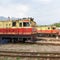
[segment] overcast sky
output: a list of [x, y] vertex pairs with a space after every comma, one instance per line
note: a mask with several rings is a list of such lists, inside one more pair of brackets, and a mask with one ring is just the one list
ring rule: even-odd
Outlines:
[[21, 18], [26, 17], [33, 17], [37, 23], [38, 24], [40, 25], [45, 24], [51, 24], [55, 22], [60, 22], [60, 0], [0, 0], [0, 16], [5, 16], [6, 17], [10, 16], [11, 17], [17, 17]]

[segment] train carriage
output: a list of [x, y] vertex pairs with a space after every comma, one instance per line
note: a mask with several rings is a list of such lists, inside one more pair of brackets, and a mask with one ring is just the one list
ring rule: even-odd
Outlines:
[[36, 27], [37, 29], [38, 36], [51, 36], [49, 37], [57, 36], [58, 32], [58, 31], [55, 26], [45, 26], [41, 27]]

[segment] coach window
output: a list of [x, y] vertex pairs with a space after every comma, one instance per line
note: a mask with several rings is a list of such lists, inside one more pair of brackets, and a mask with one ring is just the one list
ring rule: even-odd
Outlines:
[[52, 29], [55, 30], [57, 28], [53, 27]]
[[19, 27], [22, 27], [22, 23], [19, 23]]
[[30, 26], [29, 22], [23, 22], [23, 26], [26, 27]]
[[8, 24], [5, 25], [8, 26]]
[[50, 29], [50, 27], [47, 28]]
[[16, 22], [12, 22], [12, 26], [16, 26]]
[[9, 26], [11, 25], [10, 23]]

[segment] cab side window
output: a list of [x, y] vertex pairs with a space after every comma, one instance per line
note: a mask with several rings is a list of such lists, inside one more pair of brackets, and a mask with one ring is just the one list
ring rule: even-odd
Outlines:
[[16, 22], [12, 22], [12, 26], [16, 26]]
[[22, 27], [22, 23], [19, 23], [19, 27]]
[[23, 26], [25, 27], [29, 27], [30, 26], [29, 22], [23, 22]]
[[54, 30], [57, 29], [53, 27], [52, 29]]

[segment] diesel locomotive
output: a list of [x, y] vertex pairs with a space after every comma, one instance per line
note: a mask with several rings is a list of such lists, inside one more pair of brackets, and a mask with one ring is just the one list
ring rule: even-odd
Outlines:
[[0, 21], [0, 40], [4, 40], [5, 39], [9, 41], [10, 42], [15, 42], [24, 41], [22, 42], [29, 41], [34, 41], [36, 38], [36, 23], [33, 18], [21, 18], [23, 19], [13, 20], [9, 19], [9, 20]]

